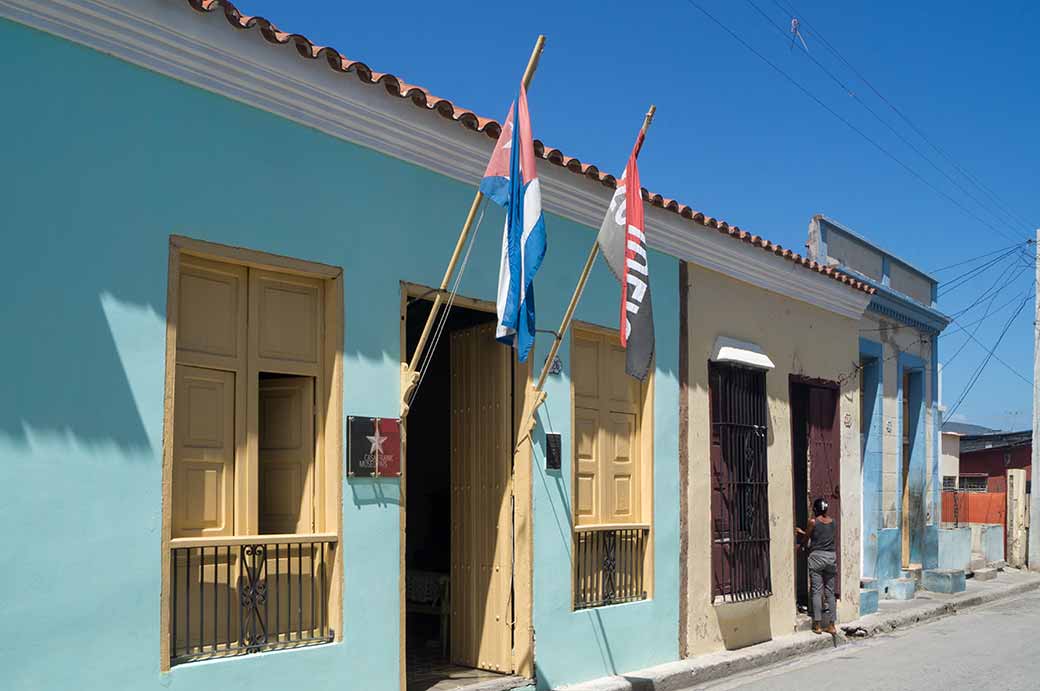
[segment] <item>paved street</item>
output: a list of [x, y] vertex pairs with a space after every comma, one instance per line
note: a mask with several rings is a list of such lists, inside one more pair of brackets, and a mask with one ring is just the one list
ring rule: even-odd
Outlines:
[[1040, 593], [1033, 593], [904, 631], [853, 643], [764, 670], [728, 679], [703, 687], [712, 691], [766, 689], [770, 691], [803, 691], [807, 689], [843, 689], [896, 691], [906, 689], [978, 689], [1015, 691], [1040, 688], [1040, 657], [1036, 654], [1040, 623]]

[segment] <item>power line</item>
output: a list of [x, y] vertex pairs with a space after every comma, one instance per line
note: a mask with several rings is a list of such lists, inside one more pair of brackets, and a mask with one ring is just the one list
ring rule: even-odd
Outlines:
[[991, 190], [975, 176], [961, 166], [942, 148], [936, 144], [900, 109], [886, 97], [836, 48], [827, 40], [823, 33], [814, 27], [797, 8], [788, 9], [777, 0], [772, 0], [775, 5], [787, 14], [793, 17], [797, 14], [800, 24], [806, 27], [819, 39], [821, 43], [843, 63], [882, 101], [901, 119], [930, 146], [952, 165], [957, 171], [990, 198], [995, 208], [1003, 207], [1006, 213], [1026, 227], [1033, 228], [1038, 224], [1031, 224], [1018, 214], [1003, 200]]
[[[987, 206], [985, 202], [979, 199], [967, 189], [956, 179], [934, 162], [930, 157], [879, 114], [842, 80], [837, 76], [812, 54], [806, 50], [804, 54], [844, 91], [858, 103], [879, 122], [883, 125], [931, 166], [977, 204], [985, 211]], [[752, 0], [747, 0], [748, 4], [758, 12], [770, 26], [776, 29], [786, 42], [788, 38], [788, 32], [782, 26], [778, 25]], [[1014, 225], [1018, 222], [1013, 220], [1002, 210], [998, 208], [998, 215], [1003, 215], [1002, 222], [1012, 221], [1008, 225]]]
[[694, 0], [686, 1], [697, 9], [742, 45], [833, 116], [839, 120], [884, 155], [903, 168], [914, 177], [937, 194], [943, 197], [984, 226], [990, 227], [1011, 240], [1016, 240], [979, 216], [954, 197], [936, 187], [932, 183], [861, 130], [846, 118], [834, 110], [809, 90], [752, 46], [739, 35], [711, 14], [702, 6]]
[[[960, 318], [972, 310], [983, 301], [987, 298], [990, 293], [1003, 276], [1002, 274], [991, 287], [978, 296], [974, 302], [950, 315], [954, 319]], [[996, 289], [997, 293], [1001, 292], [1005, 288], [1011, 285], [1031, 267], [1022, 267], [1004, 284], [1000, 287]]]
[[[1023, 243], [1019, 242], [1012, 245], [1008, 246], [974, 257], [957, 262], [956, 263], [930, 270], [930, 273], [934, 274], [966, 264], [974, 262], [979, 260], [1007, 250], [1016, 248]], [[1033, 241], [1027, 239], [1024, 244], [1029, 244]]]
[[[994, 358], [995, 352], [1010, 328], [1013, 322], [1023, 310], [1028, 301], [1028, 297], [1021, 302], [1016, 310], [1006, 323], [997, 340], [992, 347], [987, 349], [987, 355], [983, 360], [970, 378], [968, 383], [955, 404], [948, 414], [951, 419], [980, 378], [982, 373], [990, 360]], [[1015, 370], [1011, 368], [1014, 373], [1029, 383], [1031, 387], [1035, 387], [1034, 383], [1026, 379]], [[997, 360], [1002, 362], [998, 356]]]
[[[1030, 288], [1023, 293], [1017, 294], [990, 312], [988, 316], [995, 316], [1012, 304], [1018, 300], [1025, 297], [1032, 297], [1034, 288]], [[949, 331], [944, 331], [938, 336], [941, 338], [953, 336], [982, 321], [989, 317], [984, 316], [971, 322], [961, 323], [955, 320], [952, 322], [957, 324], [957, 328]]]
[[[966, 284], [972, 279], [979, 276], [988, 269], [998, 264], [1003, 260], [1015, 254], [1015, 250], [1009, 250], [993, 259], [958, 276], [950, 280], [939, 289], [938, 296], [945, 295]], [[1023, 267], [1023, 270], [1028, 267]]]

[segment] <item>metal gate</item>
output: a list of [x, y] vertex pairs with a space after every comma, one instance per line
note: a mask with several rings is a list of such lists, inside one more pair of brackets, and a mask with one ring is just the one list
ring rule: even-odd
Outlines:
[[727, 601], [741, 601], [771, 595], [771, 584], [769, 542], [768, 471], [766, 460], [768, 412], [766, 406], [765, 375], [764, 371], [710, 362], [709, 377], [711, 415], [711, 448], [713, 544], [712, 550], [713, 594]]

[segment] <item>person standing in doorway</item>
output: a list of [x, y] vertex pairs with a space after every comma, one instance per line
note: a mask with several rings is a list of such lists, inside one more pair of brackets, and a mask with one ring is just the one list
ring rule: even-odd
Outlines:
[[821, 497], [813, 501], [813, 516], [805, 530], [796, 527], [795, 531], [802, 544], [802, 548], [808, 550], [808, 565], [810, 573], [813, 624], [812, 631], [818, 634], [824, 632], [836, 635], [835, 623], [836, 615], [835, 593], [836, 565], [835, 540], [835, 521], [827, 515], [828, 507], [826, 500]]

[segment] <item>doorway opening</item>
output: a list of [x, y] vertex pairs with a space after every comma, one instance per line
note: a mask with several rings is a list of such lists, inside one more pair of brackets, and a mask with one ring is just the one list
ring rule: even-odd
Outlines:
[[900, 413], [901, 447], [901, 457], [899, 481], [900, 501], [901, 558], [902, 568], [909, 569], [921, 566], [915, 559], [919, 562], [924, 532], [924, 481], [922, 465], [917, 454], [923, 454], [924, 446], [915, 444], [922, 422], [923, 372], [919, 370], [904, 370], [901, 378], [902, 400]]
[[[445, 324], [442, 337], [430, 353], [430, 361], [407, 417], [407, 461], [405, 555], [405, 677], [408, 691], [439, 691], [497, 679], [505, 682], [513, 674], [514, 570], [514, 512], [511, 485], [513, 454], [513, 352], [494, 340], [495, 313], [454, 305]], [[406, 351], [411, 358], [431, 307], [430, 300], [415, 298], [406, 306]]]
[[[809, 493], [808, 432], [808, 389], [805, 385], [792, 384], [790, 388], [792, 439], [793, 450], [792, 461], [793, 491], [793, 514], [795, 526], [804, 528], [808, 522], [812, 498]], [[795, 558], [795, 598], [798, 613], [808, 613], [810, 605], [809, 577], [806, 551], [797, 548]]]
[[[835, 583], [835, 597], [840, 598], [841, 552], [840, 435], [838, 424], [839, 389], [836, 383], [792, 376], [790, 386], [792, 438], [792, 480], [795, 524], [804, 528], [811, 516], [811, 505], [815, 498], [823, 497], [829, 505], [828, 516], [834, 520], [837, 576]], [[809, 573], [806, 552], [798, 550], [796, 558], [795, 596], [798, 612], [808, 612], [810, 603]]]

